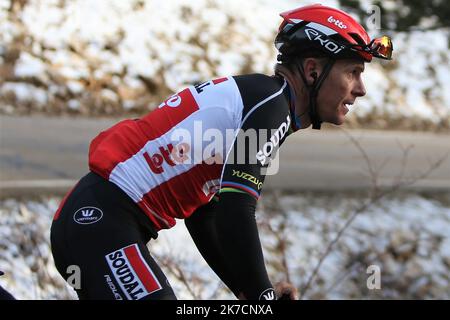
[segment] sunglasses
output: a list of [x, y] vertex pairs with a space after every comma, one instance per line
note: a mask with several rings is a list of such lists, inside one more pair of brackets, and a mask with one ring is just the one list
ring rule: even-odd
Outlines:
[[355, 45], [351, 46], [354, 50], [367, 52], [368, 53], [375, 57], [387, 60], [391, 60], [392, 56], [393, 46], [391, 38], [388, 36], [384, 36], [377, 38], [373, 39], [369, 44], [365, 46]]

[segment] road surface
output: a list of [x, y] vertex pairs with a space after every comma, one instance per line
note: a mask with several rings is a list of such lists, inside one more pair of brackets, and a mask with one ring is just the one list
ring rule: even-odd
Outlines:
[[[277, 188], [288, 191], [315, 190], [332, 192], [341, 191], [363, 190], [371, 187], [373, 183], [365, 156], [350, 139], [349, 135], [354, 138], [365, 151], [374, 171], [378, 172], [378, 183], [385, 186], [391, 184], [404, 168], [404, 177], [414, 177], [426, 171], [432, 163], [442, 158], [450, 152], [450, 135], [418, 132], [376, 131], [351, 130], [345, 131], [340, 129], [319, 131], [308, 129], [289, 137], [280, 151], [280, 168], [278, 174], [267, 178], [265, 188]], [[117, 119], [56, 118], [40, 116], [25, 117], [7, 116], [0, 116], [0, 197], [15, 196], [32, 193], [63, 193], [87, 172], [87, 155], [89, 143], [98, 133], [115, 123]], [[450, 191], [450, 154], [438, 168], [409, 188], [418, 190], [439, 191]], [[409, 148], [406, 166], [403, 162], [404, 150]]]

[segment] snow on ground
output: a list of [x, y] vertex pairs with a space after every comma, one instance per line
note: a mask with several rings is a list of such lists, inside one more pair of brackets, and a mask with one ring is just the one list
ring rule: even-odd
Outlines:
[[[174, 1], [102, 1], [72, 0], [60, 6], [60, 1], [43, 1], [31, 0], [21, 9], [16, 9], [13, 14], [7, 12], [7, 1], [2, 1], [0, 7], [0, 52], [3, 58], [5, 82], [0, 85], [0, 91], [4, 96], [0, 110], [13, 113], [23, 109], [41, 109], [47, 112], [63, 112], [69, 110], [82, 113], [110, 113], [122, 109], [144, 111], [157, 105], [165, 97], [189, 84], [214, 77], [251, 72], [271, 73], [277, 56], [272, 42], [280, 21], [279, 12], [315, 2], [314, 1], [222, 0]], [[415, 117], [437, 121], [448, 118], [450, 113], [450, 52], [448, 48], [448, 30], [436, 30], [393, 34], [395, 60], [391, 63], [373, 63], [367, 66], [365, 76], [368, 95], [357, 102], [353, 112], [356, 117], [366, 117], [374, 112], [394, 117]], [[337, 1], [324, 1], [326, 5], [337, 6]]]
[[[450, 299], [450, 194], [428, 195], [409, 193], [383, 199], [379, 204], [370, 207], [357, 217], [325, 260], [318, 273], [317, 281], [313, 282], [305, 297], [311, 299], [377, 299], [381, 298]], [[319, 194], [315, 193], [287, 194], [277, 197], [270, 193], [265, 193], [258, 208], [257, 217], [266, 260], [272, 281], [284, 280], [288, 276], [295, 285], [302, 289], [324, 250], [354, 211], [367, 199], [357, 194]], [[22, 299], [68, 299], [75, 298], [72, 290], [65, 285], [54, 267], [49, 247], [49, 230], [53, 213], [57, 207], [60, 199], [51, 197], [37, 200], [4, 200], [0, 202], [0, 269], [6, 273], [0, 280], [0, 284]], [[165, 271], [178, 297], [184, 299], [233, 299], [232, 295], [225, 289], [198, 253], [185, 228], [183, 222], [179, 222], [173, 229], [162, 231], [158, 239], [149, 243], [150, 250]], [[367, 289], [367, 268], [371, 265], [377, 265], [381, 271], [381, 290], [371, 290]], [[183, 273], [172, 267], [177, 264]], [[183, 281], [188, 278], [189, 289]]]
[[[385, 199], [380, 203], [370, 207], [356, 218], [341, 240], [323, 264], [318, 277], [324, 284], [317, 286], [313, 285], [307, 297], [315, 298], [450, 298], [450, 279], [448, 275], [450, 268], [450, 257], [447, 252], [450, 241], [450, 215], [449, 198], [440, 201], [415, 194], [409, 194]], [[281, 198], [281, 206], [286, 214], [285, 223], [288, 227], [289, 240], [292, 244], [288, 250], [289, 259], [295, 283], [302, 283], [310, 274], [325, 248], [355, 210], [362, 205], [362, 200], [357, 196], [347, 195], [317, 196], [312, 193], [303, 196], [293, 195]], [[369, 291], [366, 286], [366, 268], [371, 265], [378, 265], [381, 270], [382, 290]]]

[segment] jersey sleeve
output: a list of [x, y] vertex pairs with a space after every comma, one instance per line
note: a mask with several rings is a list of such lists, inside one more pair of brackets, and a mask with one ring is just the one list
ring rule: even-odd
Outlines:
[[[250, 195], [257, 200], [262, 190], [266, 172], [271, 160], [275, 157], [279, 147], [291, 130], [291, 119], [285, 95], [286, 83], [280, 85], [269, 77], [258, 75], [243, 77], [236, 77], [236, 82], [241, 91], [244, 107], [241, 121], [241, 125], [226, 159], [222, 174], [219, 194], [230, 192], [245, 193]], [[255, 83], [262, 84], [255, 87]], [[266, 77], [263, 80], [257, 77]]]
[[240, 127], [226, 160], [223, 170], [219, 200], [216, 207], [216, 228], [218, 243], [220, 243], [223, 259], [233, 266], [231, 278], [236, 282], [234, 291], [239, 291], [246, 299], [255, 300], [270, 300], [275, 299], [275, 293], [265, 267], [264, 258], [255, 216], [256, 205], [263, 185], [265, 172], [271, 158], [288, 133], [290, 123], [289, 112], [286, 99], [283, 94], [284, 87], [271, 78], [260, 75], [236, 77], [236, 82], [241, 93], [244, 107]]

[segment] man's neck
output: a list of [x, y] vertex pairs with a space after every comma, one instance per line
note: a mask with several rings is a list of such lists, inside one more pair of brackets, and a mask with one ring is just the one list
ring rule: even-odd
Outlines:
[[309, 102], [305, 94], [301, 94], [306, 91], [301, 83], [301, 90], [295, 90], [294, 87], [286, 77], [285, 79], [288, 85], [289, 99], [288, 97], [291, 116], [293, 119], [296, 127], [294, 131], [296, 131], [300, 129], [304, 129], [308, 128], [311, 124], [310, 118], [309, 114], [307, 110]]

